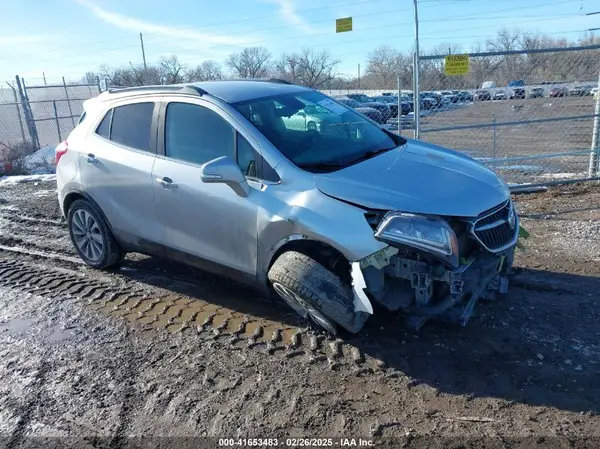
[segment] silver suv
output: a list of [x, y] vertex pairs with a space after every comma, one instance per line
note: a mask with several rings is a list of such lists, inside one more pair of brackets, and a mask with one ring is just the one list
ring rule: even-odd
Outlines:
[[[317, 91], [276, 80], [241, 80], [111, 90], [85, 102], [79, 124], [56, 150], [58, 197], [76, 250], [85, 263], [99, 269], [116, 265], [128, 251], [167, 257], [243, 281], [287, 302], [297, 313], [333, 334], [342, 329], [357, 333], [375, 309], [403, 310], [415, 329], [431, 318], [467, 321], [477, 300], [505, 292], [518, 236], [518, 220], [506, 184], [492, 172], [468, 156], [434, 145], [407, 139], [380, 127], [377, 123]], [[328, 120], [327, 128], [290, 126], [290, 117], [317, 107], [327, 109], [337, 120]]]

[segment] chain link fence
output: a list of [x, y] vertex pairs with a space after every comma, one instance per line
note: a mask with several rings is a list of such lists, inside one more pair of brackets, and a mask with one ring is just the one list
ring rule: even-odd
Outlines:
[[64, 79], [61, 85], [47, 85], [29, 86], [17, 76], [15, 83], [7, 83], [7, 87], [0, 88], [0, 173], [22, 171], [48, 166], [47, 159], [52, 157], [54, 147], [66, 138], [76, 125], [80, 116], [83, 112], [83, 101], [100, 94], [100, 84], [67, 84]]
[[447, 76], [444, 72], [445, 55], [421, 56], [419, 88], [422, 110], [416, 126], [417, 137], [425, 141], [460, 150], [480, 160], [498, 173], [510, 184], [547, 184], [557, 181], [586, 179], [598, 176], [597, 154], [600, 149], [593, 137], [597, 131], [599, 73], [600, 69], [600, 46], [574, 48], [563, 48], [469, 54], [469, 66], [467, 75]]

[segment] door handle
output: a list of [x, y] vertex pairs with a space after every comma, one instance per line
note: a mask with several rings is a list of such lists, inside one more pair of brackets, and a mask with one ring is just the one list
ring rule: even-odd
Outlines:
[[88, 163], [93, 164], [97, 163], [98, 161], [95, 157], [95, 155], [91, 153], [89, 153], [86, 159]]
[[157, 183], [161, 184], [163, 187], [168, 188], [176, 188], [178, 187], [177, 184], [173, 183], [172, 179], [168, 177], [165, 177], [161, 178], [155, 178]]

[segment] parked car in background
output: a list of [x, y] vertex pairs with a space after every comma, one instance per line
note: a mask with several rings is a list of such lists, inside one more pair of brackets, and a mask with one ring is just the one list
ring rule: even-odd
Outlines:
[[517, 88], [512, 88], [510, 96], [510, 99], [525, 99], [526, 97], [526, 93], [525, 88], [519, 87], [515, 87]]
[[[437, 104], [437, 100], [435, 98], [426, 96], [422, 91], [419, 96], [420, 96], [420, 106], [421, 110], [430, 110], [435, 108]], [[402, 95], [406, 95], [413, 104], [413, 112], [414, 110], [414, 95], [411, 91], [411, 93], [407, 93]]]
[[459, 102], [471, 102], [475, 99], [474, 98], [473, 94], [468, 91], [458, 91], [457, 97]]
[[590, 96], [592, 95], [592, 91], [591, 91], [594, 86], [592, 85], [580, 85], [576, 86], [572, 87], [574, 88], [569, 89], [568, 94], [570, 96]]
[[488, 90], [477, 90], [475, 94], [475, 99], [481, 101], [490, 101], [492, 98], [491, 92]]
[[[387, 104], [390, 108], [392, 113], [392, 117], [398, 117], [398, 97], [390, 95], [381, 95], [372, 97], [375, 101]], [[409, 114], [412, 110], [412, 102], [407, 102], [400, 99], [401, 115], [405, 115]]]
[[543, 98], [544, 96], [544, 88], [538, 87], [536, 87], [531, 90], [529, 94], [529, 98]]
[[388, 122], [379, 111], [373, 108], [365, 106], [357, 101], [350, 98], [341, 96], [342, 97], [334, 97], [336, 101], [344, 105], [353, 109], [369, 118], [377, 123], [382, 124]]
[[345, 96], [356, 101], [357, 101], [363, 105], [377, 110], [381, 113], [385, 120], [386, 121], [393, 116], [392, 110], [388, 104], [382, 102], [376, 101], [372, 98], [364, 94], [348, 94]]
[[[519, 217], [506, 184], [495, 172], [463, 153], [392, 133], [316, 90], [279, 81], [233, 80], [111, 90], [83, 103], [83, 118], [56, 150], [57, 205], [66, 221], [72, 245], [85, 264], [95, 269], [109, 269], [121, 263], [129, 251], [196, 266], [256, 288], [261, 296], [281, 301], [293, 312], [333, 336], [343, 329], [357, 334], [373, 314], [408, 314], [410, 330], [417, 331], [426, 320], [436, 318], [465, 326], [479, 300], [492, 300], [500, 293], [507, 293], [519, 232]], [[338, 133], [316, 135], [314, 130], [293, 130], [281, 125], [281, 117], [289, 117], [310, 106], [323, 106], [339, 116]], [[441, 337], [435, 328], [430, 339], [460, 338], [456, 330]]]
[[291, 129], [300, 131], [311, 130], [315, 130], [321, 133], [327, 132], [329, 126], [340, 122], [340, 116], [319, 105], [308, 105], [289, 117], [283, 116], [281, 117], [287, 129]]
[[493, 95], [493, 100], [505, 100], [507, 97], [507, 95], [505, 91], [503, 90], [497, 90]]
[[496, 88], [496, 82], [492, 81], [486, 81], [482, 83], [481, 88], [483, 90], [491, 89]]
[[599, 94], [599, 90], [598, 86], [596, 86], [591, 89], [592, 95], [595, 97], [593, 98], [597, 98]]
[[563, 97], [568, 95], [569, 91], [566, 87], [555, 87], [550, 90], [549, 95], [551, 97]]
[[436, 92], [430, 91], [424, 91], [420, 93], [422, 97], [431, 98], [435, 100], [435, 108], [440, 108], [444, 106], [443, 96], [440, 94]]
[[521, 87], [525, 86], [525, 84], [524, 80], [513, 80], [509, 82], [507, 86], [510, 87]]
[[458, 103], [458, 95], [454, 92], [456, 91], [441, 91], [440, 93], [442, 96], [445, 102], [448, 103], [453, 104]]

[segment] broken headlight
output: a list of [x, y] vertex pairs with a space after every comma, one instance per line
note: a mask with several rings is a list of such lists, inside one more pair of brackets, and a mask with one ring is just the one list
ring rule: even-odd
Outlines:
[[426, 252], [457, 268], [459, 260], [458, 247], [458, 241], [455, 233], [447, 222], [439, 218], [434, 218], [399, 212], [388, 212], [375, 231], [375, 238], [393, 246], [400, 244]]

